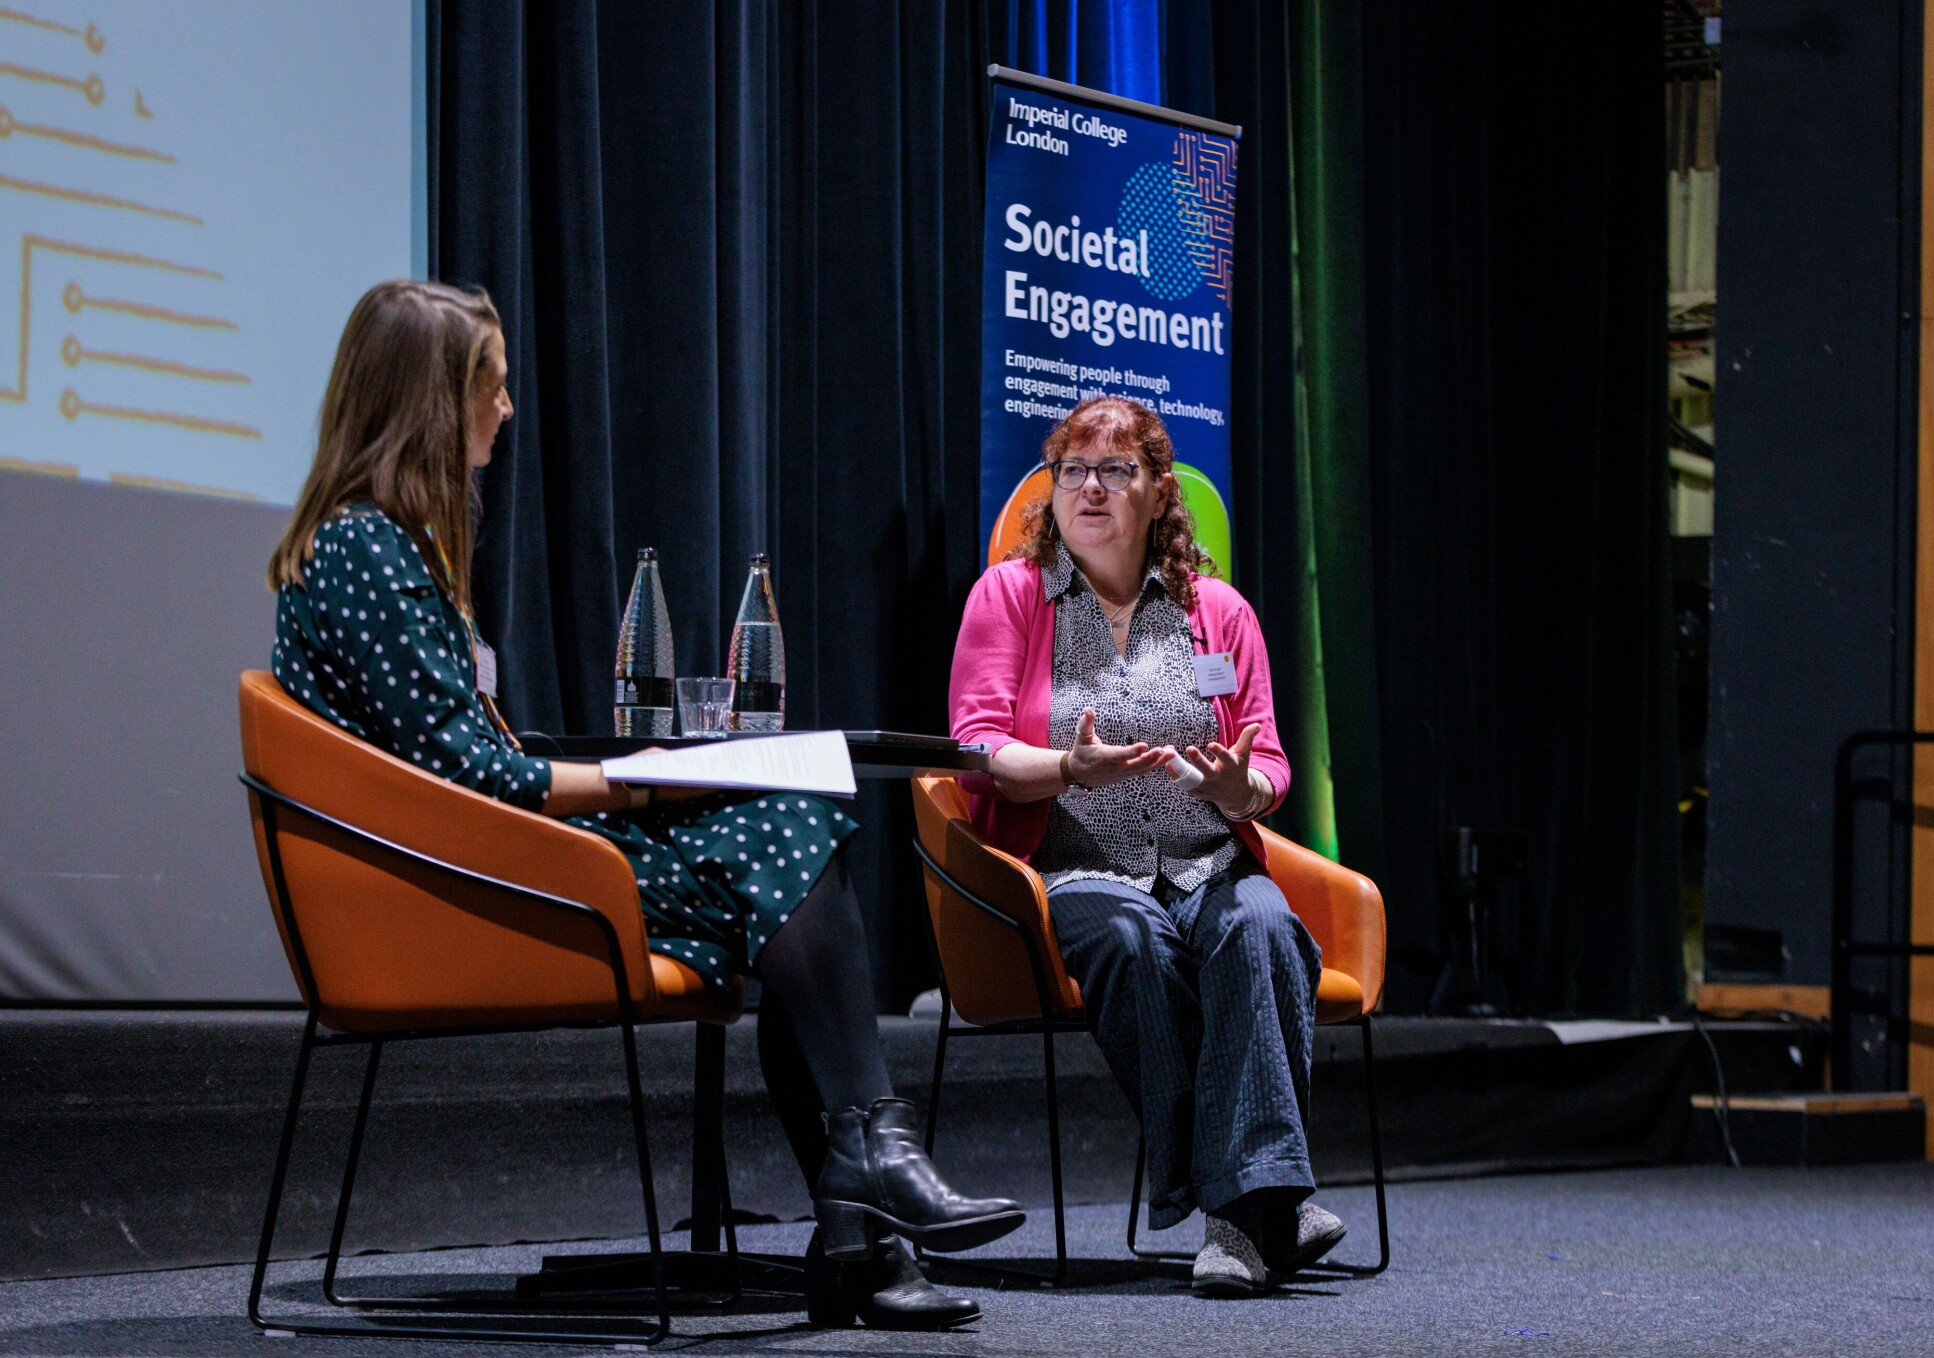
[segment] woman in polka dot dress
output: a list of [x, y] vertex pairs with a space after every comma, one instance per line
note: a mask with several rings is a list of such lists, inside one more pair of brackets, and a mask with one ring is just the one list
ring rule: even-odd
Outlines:
[[715, 987], [747, 974], [763, 982], [757, 1038], [768, 1087], [823, 1222], [808, 1254], [809, 1312], [816, 1321], [927, 1330], [977, 1318], [975, 1303], [935, 1292], [885, 1227], [939, 1250], [972, 1248], [1021, 1224], [1018, 1204], [962, 1197], [941, 1181], [913, 1136], [910, 1105], [894, 1097], [879, 1045], [863, 927], [839, 851], [859, 827], [840, 809], [817, 797], [638, 788], [607, 782], [594, 764], [554, 763], [522, 752], [495, 709], [489, 675], [480, 686], [468, 580], [475, 470], [489, 463], [497, 430], [511, 414], [501, 323], [486, 296], [433, 283], [393, 282], [374, 287], [351, 312], [324, 398], [317, 458], [268, 573], [279, 599], [272, 671], [294, 698], [363, 740], [466, 787], [605, 836], [632, 862], [653, 951], [681, 961]]

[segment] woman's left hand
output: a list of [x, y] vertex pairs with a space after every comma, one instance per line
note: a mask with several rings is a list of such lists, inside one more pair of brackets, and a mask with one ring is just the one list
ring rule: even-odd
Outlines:
[[1231, 748], [1212, 741], [1205, 752], [1190, 745], [1180, 755], [1204, 775], [1204, 782], [1190, 794], [1212, 803], [1229, 815], [1240, 815], [1249, 808], [1256, 795], [1249, 779], [1250, 751], [1254, 740], [1261, 730], [1260, 723], [1251, 723], [1242, 730]]

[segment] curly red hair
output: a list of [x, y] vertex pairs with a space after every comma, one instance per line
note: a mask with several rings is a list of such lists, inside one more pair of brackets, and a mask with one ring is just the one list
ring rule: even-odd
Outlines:
[[[1155, 478], [1172, 472], [1176, 454], [1161, 416], [1136, 400], [1114, 396], [1096, 396], [1080, 402], [1049, 435], [1043, 446], [1044, 463], [1053, 463], [1073, 449], [1131, 453]], [[1193, 517], [1175, 492], [1151, 526], [1148, 560], [1158, 566], [1167, 594], [1184, 608], [1192, 607], [1195, 597], [1192, 576], [1218, 574], [1214, 561], [1197, 544]], [[1009, 559], [1025, 558], [1044, 568], [1055, 560], [1060, 537], [1049, 498], [1029, 507], [1023, 520], [1022, 539], [1009, 554]]]

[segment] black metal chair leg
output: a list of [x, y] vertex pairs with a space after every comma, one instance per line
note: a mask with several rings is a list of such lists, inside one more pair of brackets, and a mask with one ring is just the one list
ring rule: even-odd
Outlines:
[[949, 992], [943, 980], [940, 990], [941, 1014], [937, 1037], [933, 1075], [930, 1089], [923, 1149], [930, 1160], [934, 1149], [944, 1069], [952, 1010]]
[[1390, 1252], [1386, 1198], [1386, 1177], [1381, 1148], [1380, 1127], [1376, 1098], [1374, 1058], [1371, 1015], [1365, 1014], [1361, 1021], [1364, 1048], [1366, 1095], [1370, 1126], [1374, 1179], [1379, 1231], [1379, 1260], [1368, 1276], [1372, 1276], [1385, 1270], [1390, 1262]]
[[641, 1193], [645, 1211], [653, 1288], [658, 1306], [658, 1322], [655, 1328], [639, 1336], [646, 1345], [656, 1344], [670, 1333], [670, 1307], [665, 1275], [665, 1262], [647, 1138], [644, 1100], [639, 1072], [635, 1031], [630, 1021], [621, 1021], [618, 1025], [622, 1038], [630, 1111], [639, 1172]]
[[248, 1318], [259, 1330], [272, 1331], [277, 1328], [262, 1317], [260, 1304], [288, 1169], [317, 1028], [315, 1015], [312, 1011], [307, 1017], [298, 1054], [292, 1088], [273, 1172], [263, 1228], [252, 1274], [248, 1303]]
[[[798, 1293], [800, 1266], [791, 1258], [754, 1253], [741, 1259], [736, 1230], [723, 1122], [725, 1035], [720, 1025], [700, 1024], [695, 1045], [694, 1115], [692, 1137], [693, 1248], [689, 1250], [545, 1256], [541, 1270], [518, 1279], [517, 1296], [593, 1305], [601, 1295], [641, 1290], [661, 1276], [668, 1296], [676, 1294], [680, 1310], [729, 1311], [740, 1301], [747, 1287], [766, 1292]], [[721, 1234], [725, 1244], [722, 1259], [717, 1249]]]
[[1390, 1259], [1385, 1170], [1382, 1154], [1374, 1075], [1374, 1057], [1371, 1016], [1366, 1014], [1357, 1021], [1363, 1039], [1364, 1073], [1373, 1165], [1373, 1178], [1378, 1220], [1379, 1254], [1375, 1265], [1323, 1261], [1313, 1267], [1319, 1271], [1326, 1270], [1357, 1277], [1374, 1277], [1387, 1269]]
[[[1031, 1270], [1010, 1268], [992, 1262], [973, 1259], [946, 1259], [947, 1266], [989, 1273], [1038, 1286], [1057, 1287], [1064, 1283], [1068, 1269], [1064, 1193], [1054, 1039], [1055, 1029], [1048, 1023], [1041, 1028], [1044, 1046], [1044, 1069], [1056, 1250], [1055, 1264], [1051, 1273], [1045, 1276]], [[934, 1257], [916, 1248], [916, 1256], [930, 1262]], [[928, 1146], [932, 1144], [933, 1121], [929, 1117]], [[936, 1092], [941, 1061], [936, 1060]]]
[[1055, 1060], [1055, 1031], [1049, 1022], [1044, 1027], [1044, 1067], [1047, 1099], [1048, 1129], [1055, 1226], [1056, 1260], [1050, 1283], [1058, 1288], [1065, 1280], [1068, 1264], [1058, 1102], [1058, 1085]]
[[[272, 1336], [383, 1337], [469, 1341], [555, 1342], [618, 1345], [654, 1345], [669, 1332], [669, 1303], [663, 1280], [662, 1249], [643, 1118], [643, 1099], [637, 1064], [635, 1038], [629, 1024], [621, 1023], [631, 1108], [658, 1305], [656, 1324], [647, 1328], [545, 1329], [538, 1326], [456, 1325], [430, 1318], [376, 1317], [353, 1324], [319, 1324], [307, 1317], [269, 1317], [262, 1314], [261, 1301], [311, 1058], [317, 1044], [317, 1020], [312, 1011], [306, 1021], [251, 1281], [248, 1305], [249, 1319], [257, 1328]], [[395, 1312], [439, 1312], [452, 1317], [474, 1311], [476, 1298], [400, 1298], [393, 1301], [347, 1301], [343, 1304], [389, 1308]], [[364, 1079], [365, 1099], [358, 1121], [363, 1123], [377, 1062], [373, 1054]], [[545, 1313], [522, 1306], [516, 1308], [526, 1320], [539, 1320]], [[344, 1199], [339, 1201], [338, 1226], [343, 1219]], [[345, 1185], [352, 1183], [353, 1172], [345, 1171]]]
[[339, 1296], [335, 1286], [346, 1228], [382, 1051], [382, 1041], [378, 1039], [370, 1043], [365, 1072], [354, 1122], [322, 1280], [322, 1292], [327, 1300], [338, 1306], [357, 1304]]
[[[944, 1070], [952, 1010], [950, 994], [943, 977], [940, 989], [941, 1014], [937, 1035], [933, 1075], [930, 1087], [923, 1146], [924, 1152], [931, 1161], [934, 1152]], [[916, 1259], [925, 1260], [928, 1256], [917, 1242], [911, 1246]]]

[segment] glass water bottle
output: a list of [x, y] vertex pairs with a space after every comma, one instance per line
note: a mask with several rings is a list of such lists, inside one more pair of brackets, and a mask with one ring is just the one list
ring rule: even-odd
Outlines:
[[749, 576], [731, 635], [728, 673], [736, 682], [733, 704], [732, 728], [739, 731], [776, 732], [784, 728], [785, 649], [777, 611], [768, 554], [759, 553], [752, 555]]
[[672, 632], [654, 548], [640, 549], [630, 595], [622, 616], [615, 667], [614, 730], [618, 737], [671, 737], [673, 730], [673, 680], [675, 673]]

